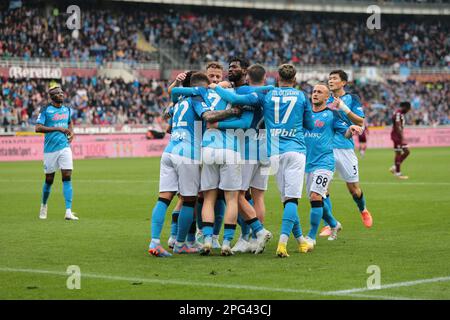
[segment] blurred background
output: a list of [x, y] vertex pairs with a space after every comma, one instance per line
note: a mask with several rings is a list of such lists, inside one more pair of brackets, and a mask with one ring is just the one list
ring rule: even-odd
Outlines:
[[[47, 100], [46, 90], [51, 80], [61, 83], [67, 95], [66, 103], [72, 107], [77, 133], [142, 133], [164, 131], [164, 123], [159, 115], [169, 103], [167, 87], [180, 71], [203, 69], [207, 61], [221, 61], [226, 71], [228, 58], [241, 55], [254, 63], [262, 63], [269, 70], [268, 83], [276, 82], [276, 67], [282, 63], [294, 63], [298, 70], [298, 87], [310, 93], [312, 84], [326, 79], [330, 70], [342, 67], [351, 76], [347, 91], [357, 93], [363, 102], [368, 126], [379, 128], [391, 125], [391, 116], [400, 101], [411, 101], [412, 110], [407, 116], [407, 126], [439, 128], [449, 125], [450, 77], [450, 2], [445, 0], [386, 0], [382, 1], [346, 0], [246, 0], [212, 1], [208, 0], [122, 1], [11, 1], [2, 1], [0, 16], [0, 135], [9, 136], [32, 131], [39, 109]], [[371, 4], [381, 8], [380, 29], [369, 29], [367, 21], [372, 13], [367, 11]], [[75, 3], [80, 9], [79, 29], [69, 29], [67, 23], [72, 14], [66, 9]], [[450, 144], [450, 138], [446, 133], [444, 138]]]

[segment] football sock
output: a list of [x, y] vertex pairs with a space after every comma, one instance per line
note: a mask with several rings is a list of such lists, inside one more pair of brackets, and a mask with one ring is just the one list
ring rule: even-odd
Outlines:
[[70, 180], [63, 181], [63, 192], [65, 201], [65, 205], [66, 209], [71, 209], [72, 205], [72, 199], [73, 195], [72, 184]]
[[312, 239], [316, 239], [316, 237], [320, 223], [321, 220], [323, 215], [323, 202], [321, 201], [311, 201], [310, 218], [310, 223], [311, 227], [309, 233], [308, 232], [308, 237]]
[[193, 221], [191, 225], [190, 229], [187, 236], [187, 241], [190, 242], [194, 242], [196, 239], [195, 235], [196, 233], [196, 221]]
[[198, 198], [197, 202], [196, 211], [196, 217], [197, 225], [198, 229], [202, 230], [202, 213], [203, 203], [204, 199], [202, 198]]
[[152, 239], [160, 239], [161, 232], [163, 227], [165, 216], [167, 209], [171, 201], [167, 199], [162, 198], [158, 198], [158, 200], [154, 207], [152, 211], [152, 215], [151, 230]]
[[[297, 221], [298, 217], [297, 210], [298, 204], [298, 200], [296, 199], [291, 199], [284, 202], [284, 208], [282, 220], [281, 230], [280, 234], [285, 236], [288, 238], [293, 229], [294, 223]], [[280, 235], [280, 242], [282, 237]]]
[[366, 202], [363, 194], [361, 191], [361, 196], [359, 198], [355, 195], [353, 198], [358, 207], [359, 211], [362, 212], [366, 207]]
[[183, 243], [186, 239], [187, 234], [190, 228], [194, 218], [194, 212], [195, 202], [183, 202], [183, 204], [181, 208], [178, 220], [177, 242]]
[[47, 184], [49, 183], [44, 182], [43, 189], [42, 200], [42, 204], [46, 205], [51, 191], [51, 188], [52, 184]]
[[324, 207], [324, 213], [323, 218], [324, 226], [329, 226], [329, 224], [327, 220], [324, 218], [326, 218], [325, 214], [325, 210], [328, 210], [329, 215], [333, 216], [332, 215], [332, 205], [330, 197], [330, 195], [327, 195], [327, 197], [323, 199]]
[[241, 229], [242, 238], [247, 241], [249, 240], [250, 230], [250, 226], [246, 224], [244, 218], [241, 216], [243, 215], [238, 214], [238, 218], [237, 221]]
[[225, 200], [222, 198], [218, 198], [216, 201], [215, 206], [214, 213], [215, 211], [215, 216], [213, 234], [215, 235], [219, 235], [222, 225], [225, 213], [226, 203], [225, 205]]
[[296, 215], [296, 220], [294, 224], [292, 232], [295, 238], [297, 239], [301, 237], [302, 235], [302, 231], [300, 221], [298, 215]]
[[401, 164], [403, 160], [402, 157], [402, 155], [397, 155], [396, 153], [395, 160], [395, 169], [396, 173], [402, 172], [401, 171]]
[[212, 237], [213, 233], [213, 226], [214, 224], [210, 222], [203, 222], [202, 225], [203, 225], [202, 232], [205, 238], [208, 237]]
[[171, 236], [175, 237], [177, 234], [177, 230], [178, 220], [180, 212], [181, 211], [175, 211], [175, 209], [172, 213], [171, 233]]
[[323, 200], [323, 219], [325, 223], [323, 224], [328, 225], [332, 228], [335, 228], [337, 224], [337, 222], [333, 215], [332, 216], [331, 205], [331, 201], [329, 197], [327, 197], [327, 198]]
[[[235, 232], [236, 226], [236, 224], [225, 224], [224, 227], [224, 244], [229, 244], [233, 240]], [[229, 242], [226, 242], [227, 241]]]
[[245, 221], [245, 222], [252, 230], [252, 234], [253, 232], [256, 236], [256, 232], [257, 233], [262, 230], [263, 230], [263, 227], [260, 221], [256, 217], [250, 220]]

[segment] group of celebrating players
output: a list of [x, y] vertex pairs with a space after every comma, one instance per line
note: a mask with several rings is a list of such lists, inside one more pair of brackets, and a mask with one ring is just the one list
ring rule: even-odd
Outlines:
[[[314, 249], [321, 219], [325, 224], [319, 235], [335, 241], [342, 226], [333, 216], [329, 188], [335, 170], [339, 172], [355, 202], [365, 227], [369, 228], [374, 224], [359, 183], [358, 160], [355, 154], [352, 136], [363, 134], [364, 113], [358, 97], [343, 90], [349, 78], [343, 70], [330, 71], [328, 83], [316, 83], [310, 100], [303, 91], [296, 89], [296, 70], [293, 65], [284, 64], [279, 67], [277, 86], [266, 86], [266, 70], [259, 64], [250, 65], [245, 59], [232, 58], [228, 67], [228, 81], [222, 81], [223, 67], [217, 62], [207, 63], [206, 72], [188, 72], [179, 74], [169, 89], [173, 103], [164, 114], [170, 125], [171, 138], [161, 158], [159, 196], [152, 212], [150, 254], [157, 257], [171, 257], [171, 253], [162, 247], [160, 239], [167, 210], [173, 198], [178, 194], [178, 201], [172, 213], [171, 235], [167, 243], [174, 254], [197, 253], [210, 256], [213, 249], [220, 249], [223, 256], [230, 256], [237, 252], [262, 253], [272, 236], [271, 232], [264, 228], [265, 210], [264, 194], [267, 189], [269, 173], [275, 175], [283, 206], [281, 230], [276, 254], [280, 257], [289, 257], [286, 247], [291, 232], [295, 237], [300, 252], [307, 253]], [[79, 220], [72, 210], [72, 178], [73, 162], [70, 144], [74, 137], [71, 108], [64, 104], [64, 93], [60, 85], [54, 84], [49, 87], [50, 103], [41, 108], [35, 131], [45, 133], [44, 150], [44, 163], [45, 179], [39, 218], [47, 219], [47, 204], [56, 171], [61, 169], [66, 210], [65, 220]], [[400, 165], [410, 153], [403, 136], [404, 116], [411, 108], [410, 102], [402, 102], [394, 114], [392, 135], [395, 151], [395, 164], [390, 170], [397, 178], [408, 179], [400, 173]], [[309, 232], [304, 237], [297, 210], [306, 172], [306, 192], [311, 203]], [[237, 223], [242, 234], [232, 248]], [[219, 244], [219, 234], [224, 225], [223, 243]]]
[[[277, 86], [266, 86], [266, 70], [259, 64], [250, 65], [245, 59], [235, 57], [228, 62], [228, 81], [222, 81], [223, 67], [217, 62], [207, 63], [206, 72], [188, 72], [179, 74], [168, 90], [174, 103], [166, 113], [170, 126], [171, 138], [161, 158], [159, 196], [152, 212], [150, 254], [157, 257], [171, 257], [171, 253], [162, 246], [160, 238], [167, 210], [173, 198], [178, 194], [178, 201], [172, 213], [171, 235], [167, 244], [175, 254], [195, 253], [210, 255], [213, 249], [219, 249], [224, 257], [238, 252], [262, 253], [273, 234], [264, 228], [265, 207], [264, 194], [267, 188], [269, 174], [275, 174], [283, 205], [281, 229], [276, 255], [280, 257], [289, 257], [286, 247], [291, 232], [295, 237], [300, 252], [307, 253], [314, 249], [321, 219], [325, 224], [319, 234], [335, 241], [342, 226], [332, 215], [332, 206], [328, 190], [335, 169], [345, 182], [361, 215], [363, 224], [369, 229], [372, 225], [372, 216], [367, 209], [364, 195], [359, 185], [358, 160], [355, 154], [352, 136], [363, 133], [364, 114], [359, 98], [344, 91], [349, 76], [342, 70], [335, 70], [329, 73], [328, 84], [319, 83], [314, 86], [310, 100], [304, 92], [295, 88], [297, 71], [293, 65], [283, 64], [278, 69]], [[303, 235], [297, 209], [306, 173], [307, 194], [311, 203], [309, 233]], [[237, 224], [241, 227], [241, 234], [237, 242], [231, 247]], [[224, 228], [223, 243], [219, 243], [219, 234], [223, 223]]]

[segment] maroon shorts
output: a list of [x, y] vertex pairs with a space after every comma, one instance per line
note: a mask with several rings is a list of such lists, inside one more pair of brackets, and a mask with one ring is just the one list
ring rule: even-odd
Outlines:
[[402, 138], [396, 135], [392, 134], [391, 133], [391, 138], [393, 142], [395, 152], [396, 151], [401, 151], [405, 148], [407, 148], [407, 144], [401, 139]]
[[360, 143], [366, 143], [367, 141], [367, 137], [365, 131], [363, 131], [363, 132], [359, 137], [358, 135], [358, 139]]

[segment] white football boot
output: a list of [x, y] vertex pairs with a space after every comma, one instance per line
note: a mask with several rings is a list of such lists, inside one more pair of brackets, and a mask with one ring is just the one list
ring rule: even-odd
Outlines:
[[270, 239], [272, 239], [272, 233], [265, 229], [263, 229], [256, 234], [257, 238], [256, 241], [255, 254], [258, 254], [263, 252], [266, 246]]
[[249, 242], [243, 239], [241, 235], [236, 243], [231, 250], [233, 253], [237, 253], [238, 252], [243, 253], [248, 252]]
[[79, 218], [74, 214], [76, 213], [72, 212], [69, 208], [68, 210], [67, 208], [65, 216], [65, 220], [79, 220]]
[[47, 219], [47, 204], [41, 204], [39, 218], [42, 219]]
[[335, 228], [331, 228], [331, 233], [329, 237], [328, 238], [329, 241], [333, 241], [337, 239], [337, 233], [342, 230], [342, 226], [338, 221]]

